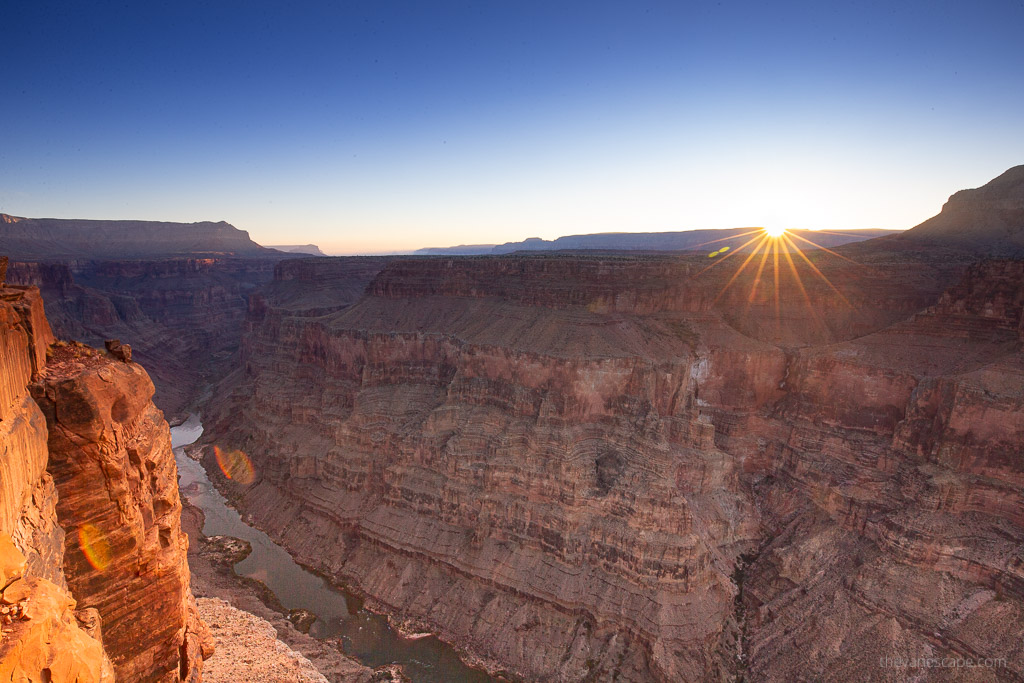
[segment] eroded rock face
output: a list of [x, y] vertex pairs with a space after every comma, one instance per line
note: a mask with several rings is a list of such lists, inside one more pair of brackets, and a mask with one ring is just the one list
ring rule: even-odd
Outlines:
[[151, 401], [154, 386], [140, 365], [115, 359], [88, 347], [68, 345], [54, 348], [53, 357], [31, 389], [45, 416], [49, 432], [47, 469], [57, 486], [59, 523], [67, 532], [63, 570], [69, 586], [81, 606], [97, 609], [102, 619], [104, 645], [113, 662], [120, 681], [200, 681], [203, 643], [209, 637], [197, 615], [188, 585], [187, 538], [181, 532], [176, 470], [167, 423]]
[[0, 576], [4, 577], [0, 594], [0, 622], [3, 626], [3, 637], [0, 641], [0, 679], [14, 681], [44, 681], [86, 683], [114, 683], [114, 672], [99, 639], [92, 636], [79, 623], [74, 610], [76, 603], [63, 588], [45, 579], [25, 574], [26, 560], [5, 534], [0, 533]]
[[[323, 281], [303, 297], [303, 275], [281, 266], [275, 285], [251, 302], [243, 355], [246, 371], [207, 417], [208, 439], [249, 455], [256, 477], [220, 482], [256, 521], [308, 563], [363, 589], [377, 605], [450, 640], [494, 666], [534, 680], [703, 680], [745, 675], [753, 679], [902, 680], [907, 671], [879, 664], [883, 657], [990, 657], [1003, 664], [967, 673], [970, 681], [1023, 676], [1022, 397], [1021, 308], [1024, 274], [1020, 261], [987, 262], [968, 269], [962, 259], [876, 254], [865, 272], [838, 259], [816, 263], [843, 294], [822, 283], [805, 287], [811, 308], [793, 284], [778, 312], [757, 295], [747, 274], [727, 290], [728, 276], [703, 277], [685, 261], [571, 257], [404, 261], [387, 265], [361, 298], [339, 286], [333, 309]], [[815, 320], [815, 312], [836, 304], [836, 321]], [[338, 282], [347, 263], [334, 261]]]
[[0, 287], [0, 461], [0, 626], [0, 680], [113, 682], [113, 669], [101, 646], [98, 629], [81, 627], [77, 617], [88, 619], [89, 614], [75, 611], [76, 603], [69, 594], [63, 577], [64, 532], [57, 522], [55, 484], [46, 469], [48, 455], [46, 421], [28, 390], [30, 380], [44, 370], [47, 346], [53, 341], [36, 288]]
[[[603, 270], [623, 271], [642, 287], [617, 298], [607, 277], [599, 306], [586, 305], [586, 285], [558, 279], [566, 297], [536, 281], [538, 272], [572, 270], [569, 260], [517, 262], [495, 264], [518, 279], [493, 281], [503, 292], [488, 290], [484, 271], [436, 282], [432, 264], [401, 263], [382, 271], [366, 297], [331, 317], [312, 318], [265, 300], [253, 308], [245, 358], [251, 382], [242, 420], [225, 417], [210, 427], [252, 457], [261, 481], [245, 492], [246, 507], [305, 561], [355, 582], [382, 605], [500, 666], [533, 680], [620, 676], [620, 680], [687, 679], [728, 675], [735, 587], [729, 577], [739, 551], [757, 543], [756, 513], [740, 493], [743, 461], [714, 447], [714, 427], [702, 413], [698, 396], [723, 397], [750, 411], [770, 400], [785, 368], [786, 356], [775, 347], [738, 335], [720, 320], [697, 311], [695, 332], [678, 312], [665, 319], [607, 310], [641, 300], [650, 309], [692, 306], [659, 290], [672, 263], [650, 266], [583, 262], [579, 268], [597, 281]], [[731, 349], [697, 358], [692, 349], [701, 336], [736, 340]], [[325, 557], [324, 546], [342, 549]]]

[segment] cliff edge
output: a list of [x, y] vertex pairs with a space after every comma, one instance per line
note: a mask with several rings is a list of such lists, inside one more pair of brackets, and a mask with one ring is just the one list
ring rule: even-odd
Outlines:
[[151, 401], [154, 387], [142, 367], [77, 343], [54, 342], [37, 288], [4, 286], [0, 288], [0, 443], [3, 449], [0, 476], [0, 619], [5, 624], [0, 642], [0, 679], [36, 681], [112, 681], [115, 673], [118, 680], [160, 683], [201, 680], [202, 657], [210, 654], [208, 633], [197, 615], [186, 561], [187, 539], [181, 531], [176, 471], [167, 423]]
[[0, 459], [0, 665], [0, 680], [55, 681], [78, 681], [82, 683], [106, 683], [114, 681], [114, 670], [102, 647], [98, 620], [93, 610], [76, 611], [76, 602], [68, 591], [62, 572], [65, 534], [57, 519], [55, 482], [47, 470], [46, 421], [29, 393], [28, 384], [45, 366], [47, 345], [54, 340], [43, 313], [42, 300], [36, 288], [9, 288], [0, 283]]

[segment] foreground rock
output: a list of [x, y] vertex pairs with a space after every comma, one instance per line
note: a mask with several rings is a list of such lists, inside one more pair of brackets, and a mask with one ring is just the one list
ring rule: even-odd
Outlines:
[[95, 611], [79, 610], [67, 589], [63, 576], [64, 531], [57, 522], [55, 483], [47, 471], [46, 421], [28, 392], [28, 383], [45, 367], [47, 346], [53, 341], [37, 289], [4, 287], [0, 282], [0, 451], [0, 591], [0, 680], [21, 681], [53, 680], [86, 683], [112, 683], [114, 670], [103, 649]]
[[45, 465], [57, 488], [57, 517], [65, 531], [63, 572], [69, 587], [81, 606], [96, 609], [102, 619], [103, 641], [120, 680], [161, 682], [200, 681], [202, 658], [209, 655], [209, 637], [196, 612], [189, 586], [186, 536], [181, 532], [177, 474], [167, 423], [151, 401], [154, 386], [141, 366], [77, 344], [54, 344], [48, 364], [40, 371], [31, 391], [47, 420], [49, 459]]
[[0, 534], [0, 574], [5, 578], [1, 581], [0, 618], [3, 633], [0, 642], [0, 681], [52, 681], [84, 683], [114, 683], [113, 668], [102, 647], [98, 630], [91, 633], [78, 622], [88, 620], [91, 615], [75, 613], [76, 603], [63, 588], [45, 579], [25, 575], [26, 563], [24, 556], [16, 549], [7, 534]]

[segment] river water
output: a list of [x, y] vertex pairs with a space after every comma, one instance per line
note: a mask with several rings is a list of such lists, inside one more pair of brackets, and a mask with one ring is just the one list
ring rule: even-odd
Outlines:
[[302, 608], [318, 616], [309, 633], [318, 638], [340, 638], [345, 652], [367, 666], [374, 667], [398, 663], [413, 683], [483, 683], [495, 680], [484, 672], [467, 666], [450, 646], [433, 636], [407, 638], [391, 627], [386, 618], [359, 608], [360, 602], [356, 596], [330, 585], [322, 578], [299, 566], [284, 549], [263, 532], [247, 524], [210, 482], [203, 467], [185, 455], [182, 447], [192, 443], [201, 436], [203, 429], [198, 417], [193, 414], [184, 424], [170, 428], [179, 475], [179, 486], [187, 499], [205, 513], [203, 532], [206, 536], [225, 535], [245, 540], [251, 544], [252, 552], [234, 567], [237, 573], [263, 582], [287, 609]]

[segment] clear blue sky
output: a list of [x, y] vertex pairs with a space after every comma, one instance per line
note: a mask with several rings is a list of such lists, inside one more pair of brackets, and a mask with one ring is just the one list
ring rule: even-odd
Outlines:
[[229, 221], [263, 243], [314, 242], [334, 253], [382, 251], [616, 230], [637, 231], [780, 224], [796, 228], [909, 227], [937, 212], [952, 191], [982, 184], [1024, 158], [1024, 2], [666, 2], [392, 1], [312, 3], [150, 1], [117, 3], [9, 2], [1, 12], [0, 211], [27, 216]]

